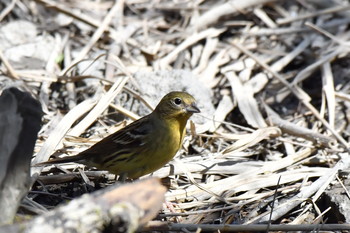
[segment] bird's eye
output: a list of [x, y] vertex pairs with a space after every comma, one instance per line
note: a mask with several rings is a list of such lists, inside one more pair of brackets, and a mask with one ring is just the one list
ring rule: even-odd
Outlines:
[[174, 101], [174, 102], [176, 105], [180, 105], [182, 102], [183, 101], [179, 98], [175, 98]]

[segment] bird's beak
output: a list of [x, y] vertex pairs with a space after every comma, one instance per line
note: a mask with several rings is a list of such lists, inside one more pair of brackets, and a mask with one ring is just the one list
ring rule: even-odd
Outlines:
[[195, 103], [191, 103], [193, 104], [186, 106], [185, 110], [189, 113], [200, 113], [200, 109], [197, 107]]

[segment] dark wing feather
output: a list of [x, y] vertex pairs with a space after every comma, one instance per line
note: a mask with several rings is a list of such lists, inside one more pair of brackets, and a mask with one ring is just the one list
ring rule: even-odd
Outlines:
[[[131, 150], [135, 151], [136, 148], [142, 147], [145, 142], [144, 137], [152, 131], [153, 125], [152, 119], [150, 115], [148, 115], [128, 125], [122, 129], [112, 134], [98, 142], [86, 150], [74, 156], [70, 156], [66, 157], [53, 159], [46, 162], [40, 163], [35, 165], [43, 165], [60, 163], [75, 162], [82, 162], [88, 165], [100, 164], [106, 162], [111, 159], [119, 160], [116, 158], [131, 152], [129, 151]], [[126, 158], [121, 158], [122, 161]]]
[[99, 164], [104, 163], [111, 159], [112, 156], [114, 160], [117, 160], [117, 157], [127, 154], [131, 152], [131, 150], [135, 151], [138, 148], [142, 146], [145, 142], [144, 138], [152, 131], [152, 122], [149, 115], [132, 123], [120, 130], [110, 135], [86, 150], [77, 155], [82, 160], [90, 161]]

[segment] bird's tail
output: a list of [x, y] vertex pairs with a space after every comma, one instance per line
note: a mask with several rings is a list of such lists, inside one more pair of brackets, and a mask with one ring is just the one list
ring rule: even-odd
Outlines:
[[64, 163], [73, 162], [77, 162], [83, 160], [83, 156], [79, 154], [78, 155], [72, 156], [63, 157], [59, 158], [52, 159], [45, 162], [38, 163], [32, 166], [41, 166], [55, 164]]

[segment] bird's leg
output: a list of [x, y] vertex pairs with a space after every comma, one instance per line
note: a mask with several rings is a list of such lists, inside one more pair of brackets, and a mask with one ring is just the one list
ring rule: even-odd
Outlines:
[[125, 183], [127, 178], [127, 173], [121, 173], [118, 178], [118, 181], [122, 183]]
[[[168, 208], [171, 213], [177, 213], [179, 212], [175, 210], [174, 206], [178, 206], [176, 205], [178, 204], [170, 202], [166, 200], [165, 201], [164, 206], [165, 204], [166, 208]], [[182, 217], [180, 216], [175, 216], [175, 221], [178, 223], [182, 221]]]

